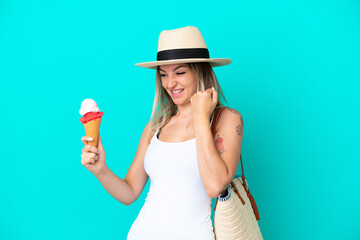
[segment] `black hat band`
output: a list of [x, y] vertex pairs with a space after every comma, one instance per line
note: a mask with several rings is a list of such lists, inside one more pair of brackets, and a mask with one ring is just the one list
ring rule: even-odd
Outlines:
[[197, 58], [210, 58], [209, 56], [209, 52], [207, 48], [186, 48], [182, 49], [174, 49], [159, 51], [157, 54], [157, 61], [169, 60], [178, 59]]

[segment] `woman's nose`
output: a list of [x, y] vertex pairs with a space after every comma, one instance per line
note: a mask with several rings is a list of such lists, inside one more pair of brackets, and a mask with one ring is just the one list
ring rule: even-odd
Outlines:
[[168, 80], [169, 78], [168, 84], [168, 88], [171, 88], [175, 86], [176, 85], [176, 81], [175, 77], [171, 76], [169, 76]]

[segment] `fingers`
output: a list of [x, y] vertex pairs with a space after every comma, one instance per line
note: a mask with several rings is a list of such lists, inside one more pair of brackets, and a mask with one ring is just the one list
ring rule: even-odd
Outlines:
[[88, 136], [83, 136], [81, 139], [81, 140], [84, 144], [84, 145], [88, 144], [89, 141], [93, 141], [93, 138], [92, 138]]
[[84, 144], [85, 145], [83, 149], [82, 148], [81, 161], [82, 165], [83, 165], [88, 168], [92, 168], [92, 167], [99, 159], [99, 149], [93, 146], [88, 144], [88, 142], [93, 140], [92, 138], [88, 136], [85, 136], [81, 138], [81, 140]]
[[215, 91], [215, 88], [213, 91], [213, 95], [212, 100], [215, 105], [218, 101], [218, 93], [219, 92]]
[[99, 156], [97, 154], [93, 153], [82, 153], [81, 158], [81, 163], [84, 165], [94, 164], [99, 158]]
[[87, 144], [86, 144], [82, 150], [82, 152], [85, 152], [98, 153], [98, 149], [95, 147], [91, 145]]
[[81, 138], [82, 141], [85, 145], [83, 149], [82, 148], [82, 152], [90, 152], [99, 154], [98, 153], [98, 148], [97, 148], [93, 146], [88, 144], [88, 140], [89, 141], [93, 138], [86, 136], [85, 136]]
[[211, 101], [215, 104], [218, 102], [218, 92], [216, 91], [214, 87], [210, 88], [209, 88], [204, 91], [199, 91], [194, 94], [190, 99], [191, 104], [194, 99], [194, 97], [196, 98], [197, 96], [196, 95], [202, 96], [206, 95], [210, 97]]
[[93, 160], [98, 160], [99, 158], [98, 154], [94, 153], [83, 152], [81, 156], [82, 159], [86, 160], [90, 160], [95, 159]]
[[207, 93], [210, 94], [217, 91], [215, 89], [214, 87], [210, 88], [209, 88], [204, 91], [198, 91], [197, 93], [203, 94]]

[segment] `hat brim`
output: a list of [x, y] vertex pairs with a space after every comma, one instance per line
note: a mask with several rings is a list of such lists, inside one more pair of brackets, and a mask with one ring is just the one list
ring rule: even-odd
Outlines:
[[204, 62], [209, 62], [212, 67], [215, 67], [227, 65], [231, 63], [233, 61], [227, 58], [215, 58], [211, 59], [205, 58], [190, 58], [188, 59], [176, 59], [172, 60], [156, 61], [149, 62], [137, 63], [134, 65], [141, 67], [151, 69], [157, 69], [157, 66], [174, 64], [179, 63], [185, 63]]

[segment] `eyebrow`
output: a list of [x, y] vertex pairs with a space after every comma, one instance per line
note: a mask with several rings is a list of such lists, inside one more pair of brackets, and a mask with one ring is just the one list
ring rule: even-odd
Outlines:
[[[176, 69], [183, 67], [187, 67], [183, 65], [181, 65], [173, 69], [173, 71], [178, 70]], [[167, 72], [165, 71], [163, 71], [165, 70], [159, 68], [159, 71]]]

